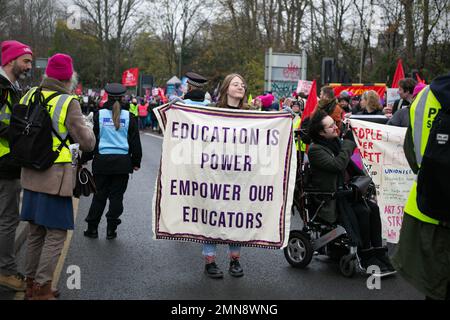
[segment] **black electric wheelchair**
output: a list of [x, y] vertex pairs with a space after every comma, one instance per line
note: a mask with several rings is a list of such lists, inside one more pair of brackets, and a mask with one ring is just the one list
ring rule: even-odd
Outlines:
[[323, 205], [331, 199], [345, 198], [352, 201], [358, 198], [362, 200], [373, 200], [376, 195], [375, 185], [369, 176], [352, 162], [348, 171], [352, 171], [352, 176], [342, 189], [332, 193], [328, 193], [313, 189], [310, 184], [311, 178], [311, 171], [307, 162], [302, 161], [300, 153], [298, 159], [299, 164], [297, 172], [296, 183], [292, 208], [292, 213], [295, 217], [297, 211], [302, 223], [299, 230], [291, 230], [287, 247], [284, 248], [284, 255], [289, 264], [297, 268], [304, 268], [308, 266], [314, 255], [324, 255], [339, 263], [340, 272], [346, 277], [351, 277], [358, 273], [363, 273], [367, 271], [362, 267], [358, 251], [358, 232], [354, 229], [355, 221], [346, 217], [341, 217], [336, 224], [331, 224], [320, 219], [319, 213]]

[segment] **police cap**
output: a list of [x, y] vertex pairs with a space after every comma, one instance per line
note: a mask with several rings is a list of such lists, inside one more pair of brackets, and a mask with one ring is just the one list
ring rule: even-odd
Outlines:
[[204, 77], [196, 73], [192, 72], [188, 72], [184, 75], [187, 77], [187, 83], [193, 86], [198, 87], [202, 87], [206, 84], [208, 80]]
[[112, 84], [108, 84], [105, 86], [105, 90], [108, 95], [113, 97], [117, 97], [124, 96], [126, 92], [127, 89], [122, 84], [116, 83], [110, 83]]

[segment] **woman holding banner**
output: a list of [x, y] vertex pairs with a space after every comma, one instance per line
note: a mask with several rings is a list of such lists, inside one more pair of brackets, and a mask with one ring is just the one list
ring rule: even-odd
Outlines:
[[[246, 84], [244, 78], [238, 74], [230, 74], [226, 76], [220, 89], [219, 101], [217, 102], [216, 107], [234, 109], [248, 109], [247, 103], [245, 103], [246, 89]], [[202, 253], [205, 259], [205, 274], [212, 278], [223, 278], [223, 273], [215, 262], [217, 248], [215, 243], [205, 243], [203, 247]], [[239, 261], [240, 257], [240, 246], [235, 244], [229, 244], [229, 253], [230, 261], [229, 272], [232, 277], [240, 277], [244, 275], [244, 273]]]

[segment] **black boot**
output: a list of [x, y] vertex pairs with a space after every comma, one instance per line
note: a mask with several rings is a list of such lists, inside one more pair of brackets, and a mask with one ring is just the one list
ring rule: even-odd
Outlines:
[[240, 277], [244, 275], [244, 273], [239, 261], [239, 259], [233, 259], [233, 257], [230, 261], [230, 265], [229, 270], [230, 275], [234, 277]]
[[117, 226], [107, 225], [107, 234], [106, 238], [109, 240], [113, 239], [117, 237], [117, 231], [116, 233]]
[[97, 225], [88, 224], [88, 229], [84, 231], [84, 236], [91, 238], [98, 238], [98, 229]]
[[386, 267], [386, 271], [391, 272], [396, 272], [395, 268], [393, 266], [390, 261], [388, 254], [388, 251], [386, 247], [377, 247], [379, 248], [374, 248], [376, 258], [383, 263]]
[[213, 262], [205, 264], [205, 273], [208, 277], [217, 279], [219, 278], [223, 278], [223, 273], [220, 269], [216, 264], [215, 262]]
[[375, 253], [374, 249], [361, 249], [359, 250], [358, 251], [358, 255], [360, 259], [361, 265], [361, 267], [365, 270], [369, 267], [375, 265], [379, 267], [381, 270], [381, 262], [375, 257]]
[[[361, 266], [366, 270], [366, 272], [369, 267], [374, 266], [379, 268], [379, 273], [376, 273], [380, 276], [385, 276], [390, 275], [395, 273], [396, 271], [389, 270], [389, 267], [381, 260], [377, 257], [380, 255], [378, 250], [374, 248], [370, 248], [372, 249], [360, 250], [359, 250], [358, 254], [361, 259]], [[374, 270], [371, 270], [366, 273], [370, 273], [369, 274]], [[393, 269], [392, 265], [390, 265], [392, 268]]]

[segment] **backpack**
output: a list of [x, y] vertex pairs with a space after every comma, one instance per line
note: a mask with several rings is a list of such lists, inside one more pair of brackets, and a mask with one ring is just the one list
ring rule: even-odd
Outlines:
[[[45, 99], [41, 92], [42, 88], [37, 88], [28, 101], [27, 105], [18, 103], [13, 106], [10, 122], [9, 133], [10, 155], [20, 166], [41, 171], [45, 170], [52, 166], [59, 155], [63, 147], [67, 147], [66, 143], [69, 138], [68, 134], [65, 140], [61, 138], [53, 127], [50, 111], [47, 107], [49, 101], [62, 93], [54, 93]], [[55, 152], [53, 149], [53, 139], [52, 133], [62, 142]]]
[[434, 219], [444, 222], [450, 222], [450, 211], [448, 205], [448, 199], [450, 199], [450, 190], [449, 186], [450, 176], [450, 108], [442, 108], [438, 113], [432, 124], [427, 144], [424, 153], [418, 175], [417, 182], [417, 204], [420, 211], [424, 214]]

